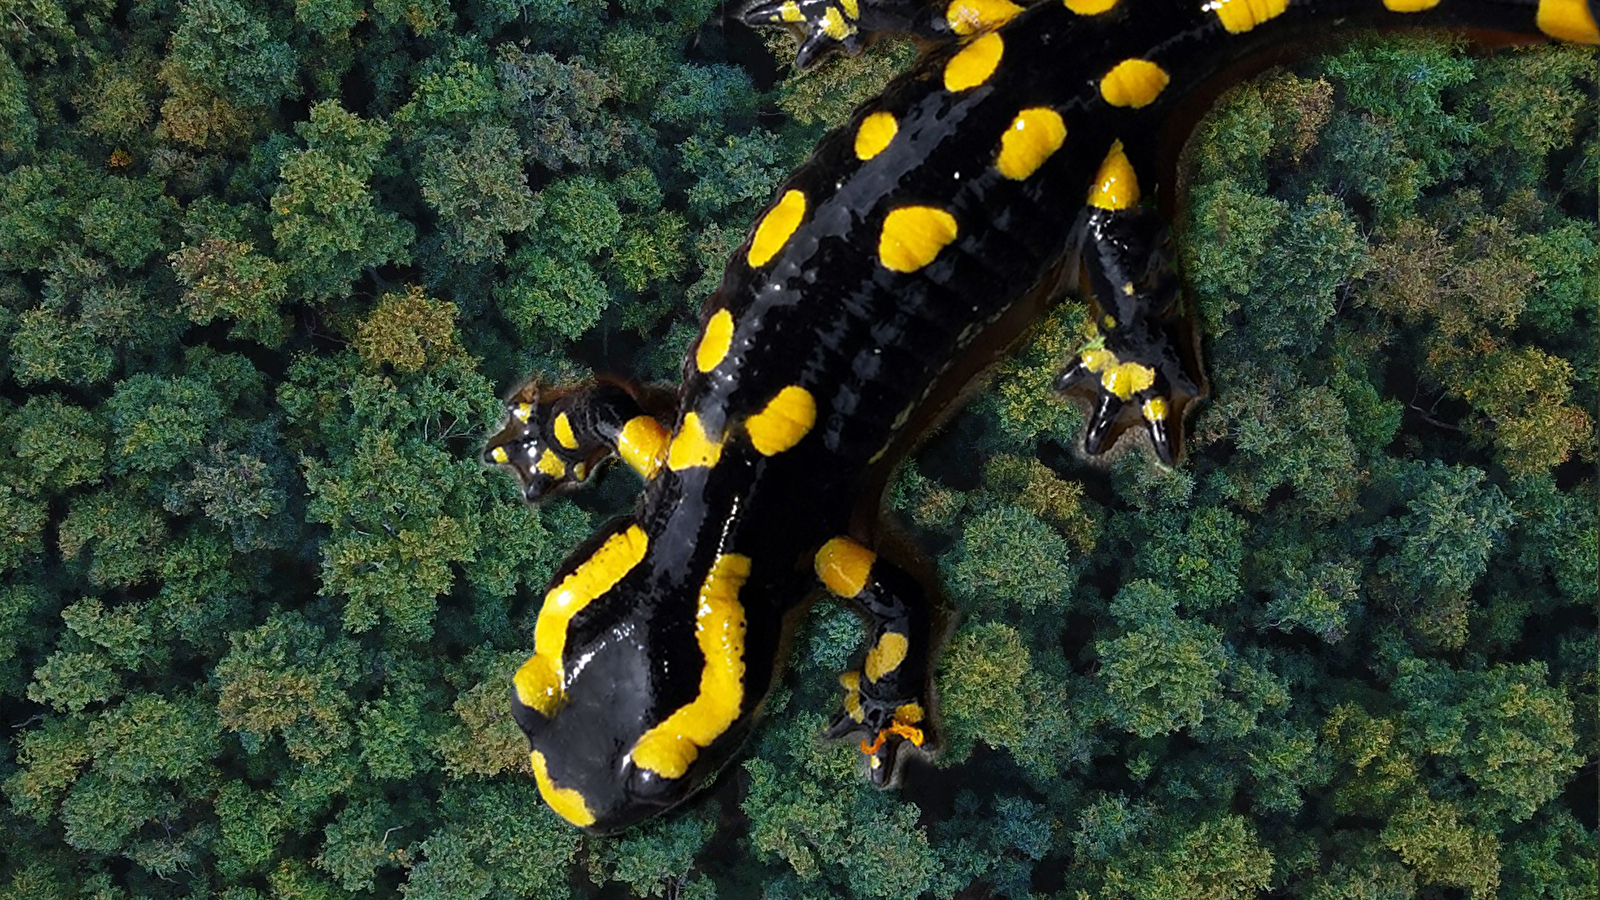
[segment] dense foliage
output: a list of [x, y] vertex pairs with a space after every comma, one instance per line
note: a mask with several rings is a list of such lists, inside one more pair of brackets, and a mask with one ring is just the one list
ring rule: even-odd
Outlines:
[[1166, 471], [1134, 452], [1097, 471], [1068, 453], [1081, 419], [1047, 384], [1076, 341], [1084, 308], [1068, 301], [902, 473], [892, 500], [933, 556], [956, 621], [939, 668], [945, 751], [892, 794], [863, 786], [855, 748], [816, 740], [861, 629], [849, 612], [819, 604], [761, 733], [703, 804], [614, 840], [580, 837], [540, 803], [506, 707], [507, 675], [532, 647], [532, 620], [551, 567], [602, 517], [628, 504], [637, 482], [621, 470], [575, 500], [524, 509], [509, 480], [474, 461], [503, 393], [530, 372], [559, 381], [599, 368], [668, 380], [694, 331], [694, 311], [775, 184], [822, 132], [915, 53], [902, 42], [768, 87], [766, 53], [707, 2], [547, 0], [0, 0], [0, 695], [8, 737], [0, 747], [0, 898], [560, 898], [587, 893], [690, 898], [1017, 897], [1593, 898], [1596, 893], [1596, 169], [1594, 53], [1550, 48], [1472, 59], [1439, 42], [1367, 43], [1241, 88], [1209, 119], [1191, 156], [1184, 259], [1206, 328], [1215, 400], [1194, 419], [1190, 461]]

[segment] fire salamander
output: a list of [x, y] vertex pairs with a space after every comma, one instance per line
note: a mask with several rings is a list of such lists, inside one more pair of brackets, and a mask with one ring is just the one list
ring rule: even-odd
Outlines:
[[889, 785], [906, 747], [930, 747], [931, 605], [918, 581], [875, 549], [880, 496], [889, 471], [940, 408], [1062, 291], [1081, 288], [1093, 299], [1099, 335], [1061, 373], [1057, 387], [1086, 396], [1091, 410], [1083, 449], [1099, 454], [1127, 431], [1169, 465], [1181, 456], [1185, 413], [1206, 391], [1193, 337], [1183, 317], [1165, 222], [1143, 199], [1154, 189], [1158, 158], [1188, 94], [1201, 97], [1250, 59], [1331, 28], [1425, 25], [1597, 43], [1596, 0], [1044, 0], [1025, 7], [1006, 0], [958, 0], [930, 7], [906, 0], [760, 0], [741, 14], [746, 22], [801, 30], [801, 65], [832, 48], [853, 49], [874, 32], [905, 31], [937, 42], [917, 66], [860, 109], [778, 190], [708, 301], [677, 392], [606, 382], [558, 390], [526, 386], [509, 400], [506, 426], [487, 443], [486, 460], [513, 470], [531, 501], [588, 479], [615, 454], [646, 481], [636, 512], [605, 525], [557, 570], [536, 623], [534, 655], [514, 674], [512, 713], [531, 744], [531, 766], [544, 799], [569, 822], [609, 833], [672, 808], [704, 786], [745, 740], [776, 677], [796, 613], [819, 586], [856, 606], [870, 624], [864, 661], [841, 678], [845, 695], [829, 735], [859, 737], [872, 782]]

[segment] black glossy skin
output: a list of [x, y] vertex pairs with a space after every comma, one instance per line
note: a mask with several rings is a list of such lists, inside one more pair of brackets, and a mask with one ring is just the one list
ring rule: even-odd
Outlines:
[[[772, 261], [752, 271], [741, 248], [704, 313], [727, 307], [737, 324], [728, 356], [708, 375], [686, 360], [675, 429], [694, 411], [712, 434], [729, 433], [717, 466], [675, 472], [665, 467], [648, 483], [635, 515], [614, 523], [574, 554], [554, 583], [590, 554], [603, 537], [636, 521], [651, 539], [642, 563], [570, 623], [565, 652], [567, 705], [549, 720], [515, 702], [516, 715], [558, 786], [578, 790], [595, 816], [593, 831], [613, 831], [670, 808], [701, 788], [744, 740], [778, 669], [792, 613], [818, 589], [811, 558], [826, 540], [845, 533], [871, 547], [878, 488], [932, 404], [946, 402], [950, 388], [1014, 339], [1061, 271], [1074, 276], [1090, 183], [1113, 141], [1121, 139], [1149, 197], [1154, 194], [1158, 137], [1192, 91], [1238, 62], [1303, 34], [1354, 25], [1469, 26], [1536, 35], [1533, 3], [1444, 1], [1433, 13], [1387, 14], [1377, 0], [1291, 3], [1287, 12], [1243, 35], [1230, 35], [1196, 1], [1124, 0], [1112, 12], [1085, 18], [1052, 1], [1038, 4], [1000, 28], [1005, 56], [986, 83], [956, 94], [943, 89], [941, 73], [956, 44], [936, 49], [828, 138], [776, 194], [798, 188], [811, 200], [804, 219]], [[695, 698], [703, 661], [693, 632], [697, 590], [717, 553], [740, 553], [752, 559], [752, 573], [739, 596], [747, 620], [743, 705], [737, 721], [701, 753], [685, 777], [670, 780], [636, 768], [627, 756], [640, 735]], [[936, 205], [955, 216], [960, 235], [926, 266], [908, 275], [888, 270], [877, 259], [878, 236], [889, 209], [910, 204]], [[1008, 181], [993, 168], [998, 138], [1021, 109], [1049, 105], [1066, 120], [1066, 141], [1031, 178]], [[789, 385], [803, 386], [817, 399], [816, 425], [793, 449], [765, 458], [739, 432], [740, 423]], [[1160, 63], [1172, 80], [1155, 102], [1141, 109], [1113, 108], [1102, 99], [1097, 82], [1114, 64], [1134, 56]], [[1090, 241], [1097, 253], [1133, 255], [1110, 268], [1146, 265], [1153, 234], [1117, 220]], [[899, 119], [898, 136], [875, 158], [859, 161], [851, 143], [862, 117], [881, 109]], [[1150, 306], [1119, 308], [1101, 284], [1101, 308], [1153, 335], [1162, 328]], [[1175, 278], [1164, 264], [1152, 273], [1160, 295], [1175, 297]], [[1195, 361], [1181, 363], [1199, 384]]]

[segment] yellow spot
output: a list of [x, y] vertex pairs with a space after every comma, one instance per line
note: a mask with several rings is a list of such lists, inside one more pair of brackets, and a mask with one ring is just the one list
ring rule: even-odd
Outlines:
[[563, 412], [557, 415], [553, 424], [553, 432], [558, 443], [565, 449], [572, 450], [577, 449], [579, 445], [567, 414]]
[[1155, 372], [1148, 367], [1132, 362], [1123, 362], [1108, 368], [1102, 375], [1101, 382], [1104, 389], [1123, 400], [1129, 400], [1132, 395], [1149, 387], [1154, 381]]
[[859, 723], [864, 721], [864, 711], [861, 706], [860, 701], [859, 685], [860, 673], [852, 671], [844, 673], [839, 676], [839, 682], [847, 691], [843, 702], [847, 714], [854, 721]]
[[[1135, 293], [1135, 285], [1131, 282], [1125, 282], [1122, 288], [1122, 292], [1127, 296], [1133, 296]], [[1136, 183], [1134, 187], [1137, 187]]]
[[1092, 349], [1085, 351], [1081, 354], [1081, 359], [1085, 367], [1092, 373], [1099, 373], [1109, 367], [1117, 364], [1117, 358], [1113, 352], [1103, 349]]
[[491, 457], [497, 464], [504, 464], [508, 463], [509, 459], [508, 453], [503, 446], [496, 446], [491, 451]]
[[1101, 94], [1107, 103], [1119, 107], [1141, 108], [1153, 102], [1170, 81], [1169, 75], [1159, 66], [1147, 60], [1132, 58], [1119, 63], [1104, 75], [1100, 84]]
[[719, 310], [711, 316], [706, 325], [695, 354], [697, 369], [703, 373], [708, 373], [720, 363], [730, 349], [734, 326], [733, 319], [730, 312], [725, 308]]
[[1101, 324], [1104, 329], [1114, 329], [1116, 326], [1116, 320], [1112, 315], [1108, 314], [1103, 316]]
[[1282, 14], [1287, 8], [1288, 0], [1213, 0], [1204, 7], [1215, 12], [1220, 22], [1227, 31], [1234, 34], [1244, 33], [1265, 22]]
[[780, 8], [780, 17], [782, 21], [792, 23], [798, 23], [803, 21], [804, 17], [796, 2], [785, 2]]
[[1054, 153], [1060, 148], [1066, 135], [1065, 125], [1060, 115], [1050, 108], [1036, 107], [1021, 111], [1001, 136], [1000, 147], [996, 162], [997, 170], [1007, 179], [1020, 181], [1029, 177]]
[[1122, 144], [1120, 140], [1113, 143], [1096, 176], [1087, 201], [1093, 207], [1109, 210], [1122, 210], [1136, 205], [1141, 197], [1138, 181], [1131, 164], [1127, 158]]
[[654, 478], [659, 470], [669, 437], [667, 429], [651, 416], [641, 415], [629, 420], [620, 431], [617, 441], [618, 455], [632, 468], [646, 479]]
[[518, 701], [524, 706], [535, 710], [547, 718], [554, 716], [562, 702], [563, 696], [559, 673], [553, 669], [546, 657], [534, 654], [514, 674], [513, 683]]
[[520, 701], [549, 717], [561, 703], [564, 678], [563, 663], [568, 626], [572, 618], [594, 600], [609, 591], [641, 561], [648, 547], [648, 537], [638, 525], [632, 525], [606, 539], [597, 550], [547, 593], [535, 625], [535, 654], [513, 677]]
[[640, 737], [631, 754], [634, 764], [668, 778], [680, 778], [697, 757], [700, 749], [709, 745], [737, 720], [743, 700], [745, 613], [738, 595], [750, 572], [750, 558], [739, 554], [719, 554], [700, 589], [696, 617], [696, 636], [704, 661], [697, 697]]
[[547, 447], [536, 462], [536, 468], [541, 472], [553, 478], [562, 478], [566, 473], [565, 463]]
[[1064, 0], [1064, 4], [1069, 11], [1081, 15], [1095, 15], [1108, 11], [1116, 6], [1119, 0]]
[[905, 704], [897, 708], [894, 714], [894, 722], [913, 725], [921, 721], [926, 714], [920, 704], [914, 702]]
[[513, 416], [519, 421], [525, 423], [529, 420], [532, 414], [533, 408], [532, 404], [526, 403], [521, 403], [514, 407], [512, 411]]
[[856, 156], [863, 161], [871, 159], [884, 150], [897, 134], [898, 124], [894, 116], [888, 112], [877, 111], [864, 118], [857, 131], [854, 147]]
[[818, 577], [829, 590], [840, 597], [853, 598], [860, 594], [867, 584], [872, 566], [877, 558], [875, 553], [849, 537], [840, 536], [827, 541], [814, 557], [814, 568]]
[[942, 209], [924, 206], [910, 206], [896, 209], [890, 212], [885, 219], [878, 247], [880, 261], [888, 269], [904, 273], [914, 272], [930, 263], [940, 251], [958, 236], [958, 227], [954, 217]]
[[1160, 422], [1166, 419], [1169, 411], [1167, 401], [1161, 397], [1152, 397], [1143, 404], [1142, 415], [1149, 422]]
[[858, 0], [840, 0], [840, 6], [846, 18], [853, 21], [859, 18], [859, 5]]
[[588, 807], [580, 792], [575, 789], [556, 787], [549, 775], [546, 760], [539, 751], [530, 751], [530, 761], [540, 793], [547, 804], [560, 816], [576, 826], [585, 827], [594, 823], [595, 817]]
[[863, 668], [864, 673], [869, 681], [875, 682], [897, 669], [907, 656], [909, 642], [906, 635], [886, 630], [880, 637], [877, 643], [867, 654]]
[[672, 438], [667, 454], [667, 466], [676, 472], [697, 467], [713, 467], [719, 459], [722, 447], [720, 442], [711, 440], [704, 430], [696, 413], [690, 412], [685, 415], [681, 428]]
[[579, 481], [584, 481], [588, 472], [586, 465], [581, 461], [573, 464], [572, 470], [574, 478]]
[[749, 264], [753, 269], [765, 265], [779, 252], [798, 227], [806, 211], [807, 203], [804, 194], [797, 190], [789, 190], [780, 199], [763, 217], [756, 228], [747, 256]]
[[811, 393], [802, 387], [791, 385], [780, 390], [760, 412], [750, 417], [745, 424], [753, 447], [764, 456], [771, 456], [789, 449], [806, 436], [814, 425], [816, 417], [816, 403]]
[[1384, 6], [1391, 11], [1401, 13], [1410, 13], [1423, 11], [1436, 7], [1441, 0], [1383, 0]]
[[955, 0], [946, 7], [945, 19], [952, 32], [961, 36], [992, 30], [1004, 24], [1022, 11], [1021, 7], [1007, 0]]
[[851, 31], [844, 21], [840, 11], [836, 8], [831, 6], [826, 9], [823, 17], [822, 28], [823, 33], [836, 40], [843, 40]]
[[1584, 0], [1540, 0], [1536, 15], [1536, 26], [1546, 34], [1559, 40], [1589, 44], [1600, 44], [1600, 29]]
[[946, 62], [943, 77], [944, 87], [951, 92], [961, 92], [981, 85], [994, 73], [1003, 55], [1004, 45], [999, 33], [989, 32], [968, 44]]

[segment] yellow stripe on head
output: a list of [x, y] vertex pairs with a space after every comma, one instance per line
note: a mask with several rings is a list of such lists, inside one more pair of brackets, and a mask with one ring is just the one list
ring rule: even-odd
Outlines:
[[760, 412], [749, 417], [744, 425], [754, 448], [764, 456], [771, 456], [789, 449], [806, 436], [815, 424], [816, 406], [814, 397], [804, 387], [789, 385], [779, 391]]
[[945, 9], [945, 21], [953, 33], [964, 36], [1000, 27], [1022, 11], [1022, 7], [1006, 0], [954, 0]]
[[697, 697], [641, 736], [630, 754], [634, 764], [667, 778], [681, 778], [703, 749], [719, 737], [738, 719], [744, 695], [744, 650], [746, 618], [739, 594], [750, 573], [751, 561], [746, 555], [722, 554], [715, 559], [699, 592], [696, 620], [696, 636], [704, 661]]
[[535, 625], [535, 654], [518, 671], [513, 680], [520, 702], [548, 716], [552, 716], [561, 703], [564, 680], [563, 662], [568, 628], [572, 618], [597, 598], [609, 591], [642, 561], [649, 544], [648, 537], [638, 525], [631, 525], [607, 538], [594, 553], [581, 563], [547, 593]]
[[1112, 107], [1141, 108], [1153, 102], [1170, 82], [1170, 76], [1158, 65], [1145, 59], [1131, 58], [1116, 65], [1101, 78], [1100, 89], [1102, 96]]
[[734, 328], [734, 323], [730, 312], [726, 308], [717, 310], [709, 319], [701, 336], [695, 355], [697, 369], [702, 373], [709, 373], [720, 363], [730, 349]]
[[720, 441], [713, 441], [705, 431], [696, 412], [690, 412], [685, 415], [681, 428], [672, 438], [667, 454], [667, 466], [675, 472], [698, 467], [714, 467], [720, 458], [722, 447]]
[[898, 122], [892, 114], [885, 111], [876, 111], [865, 117], [858, 128], [854, 145], [854, 152], [859, 160], [866, 161], [876, 156], [886, 148], [898, 132]]
[[1587, 44], [1600, 44], [1600, 29], [1585, 0], [1540, 0], [1536, 15], [1536, 25], [1546, 35], [1559, 40]]
[[890, 270], [903, 273], [914, 272], [931, 263], [941, 250], [958, 236], [957, 222], [952, 215], [941, 209], [925, 206], [909, 206], [892, 210], [885, 219], [878, 247], [880, 262]]
[[943, 75], [944, 87], [951, 92], [960, 92], [982, 85], [996, 70], [1003, 55], [1004, 42], [998, 33], [989, 32], [968, 44], [946, 62]]
[[818, 577], [829, 590], [839, 597], [850, 598], [858, 596], [867, 584], [876, 556], [874, 552], [849, 537], [841, 536], [828, 540], [814, 557], [814, 568]]
[[553, 811], [574, 825], [584, 827], [591, 825], [595, 820], [594, 814], [588, 809], [587, 804], [580, 792], [575, 789], [556, 787], [549, 774], [546, 760], [540, 752], [535, 750], [530, 753], [530, 762], [540, 794]]
[[1110, 10], [1116, 6], [1119, 0], [1064, 0], [1064, 4], [1069, 11], [1079, 15], [1096, 15]]
[[640, 415], [629, 420], [622, 428], [617, 440], [618, 454], [628, 465], [646, 479], [654, 478], [662, 463], [670, 435], [666, 428], [650, 415]]
[[1127, 158], [1121, 140], [1113, 143], [1096, 176], [1087, 201], [1090, 206], [1107, 210], [1123, 210], [1136, 205], [1141, 197], [1138, 181], [1133, 168]]
[[747, 254], [749, 265], [753, 268], [759, 268], [771, 260], [784, 246], [801, 223], [807, 208], [807, 202], [804, 194], [797, 190], [788, 190], [780, 199], [763, 217], [757, 226]]
[[1235, 34], [1245, 33], [1257, 26], [1282, 14], [1287, 8], [1288, 0], [1212, 0], [1202, 8], [1215, 12], [1219, 21], [1228, 32]]
[[1000, 147], [996, 161], [996, 169], [1007, 179], [1020, 181], [1030, 177], [1063, 144], [1066, 134], [1065, 124], [1060, 115], [1048, 107], [1036, 107], [1021, 111], [1001, 136]]

